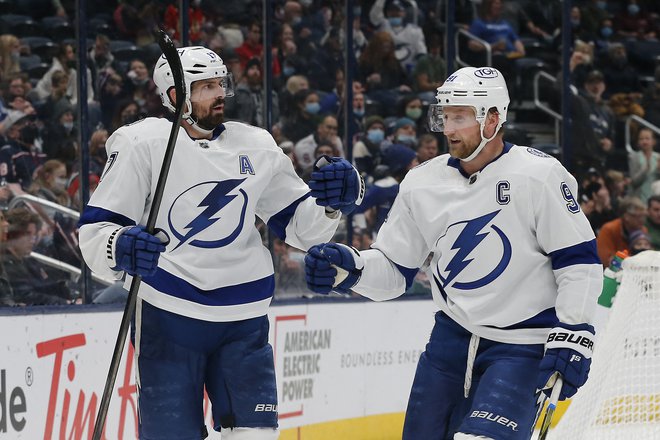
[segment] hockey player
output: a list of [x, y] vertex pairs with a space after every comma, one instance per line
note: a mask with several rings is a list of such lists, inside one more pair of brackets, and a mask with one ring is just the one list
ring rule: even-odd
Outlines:
[[[172, 122], [159, 118], [148, 118], [120, 128], [107, 141], [108, 160], [99, 184], [80, 220], [80, 246], [86, 261], [95, 273], [120, 278], [125, 272], [128, 286], [133, 275], [142, 275], [132, 332], [136, 355], [140, 440], [195, 439], [206, 438], [202, 408], [204, 388], [211, 399], [214, 424], [225, 440], [270, 440], [278, 437], [276, 382], [272, 349], [268, 342], [267, 310], [274, 291], [273, 263], [255, 225], [256, 216], [262, 219], [278, 237], [301, 250], [332, 238], [342, 212], [352, 211], [364, 191], [358, 173], [345, 159], [329, 158], [320, 175], [313, 181], [315, 198], [310, 197], [310, 189], [295, 173], [291, 162], [265, 130], [238, 122], [223, 122], [224, 101], [233, 95], [231, 76], [219, 55], [203, 47], [179, 48], [187, 94], [182, 123], [156, 224], [158, 234], [148, 235], [144, 228], [167, 144]], [[173, 111], [176, 96], [170, 66], [163, 55], [156, 63], [153, 77], [165, 107]]]
[[530, 439], [542, 389], [547, 395], [558, 373], [564, 377], [561, 399], [572, 396], [587, 379], [594, 337], [592, 321], [602, 282], [602, 270], [596, 250], [594, 235], [575, 198], [578, 183], [557, 160], [537, 150], [504, 142], [502, 127], [507, 118], [509, 98], [504, 78], [495, 68], [468, 68], [457, 70], [437, 90], [437, 103], [430, 108], [430, 127], [435, 131], [443, 131], [449, 145], [449, 153], [429, 160], [410, 171], [401, 184], [400, 191], [372, 249], [360, 252], [340, 244], [329, 243], [312, 247], [306, 257], [306, 275], [309, 288], [319, 293], [353, 291], [377, 301], [399, 297], [411, 284], [418, 269], [432, 255], [429, 271], [434, 301], [439, 306], [434, 327], [424, 353], [420, 358], [409, 400], [403, 434], [404, 440], [459, 439]]

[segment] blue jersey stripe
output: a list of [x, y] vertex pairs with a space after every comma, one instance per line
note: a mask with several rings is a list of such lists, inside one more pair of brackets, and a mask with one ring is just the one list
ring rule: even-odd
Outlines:
[[543, 311], [536, 315], [528, 319], [512, 325], [504, 327], [490, 326], [486, 326], [492, 328], [496, 328], [504, 330], [539, 328], [551, 328], [555, 326], [558, 321], [556, 313], [556, 309], [553, 307]]
[[399, 271], [404, 277], [406, 281], [406, 292], [412, 285], [415, 277], [418, 271], [418, 269], [411, 269], [394, 263], [396, 267]]
[[296, 200], [281, 211], [271, 217], [266, 225], [282, 240], [285, 240], [286, 236], [286, 228], [300, 203], [307, 198], [311, 196], [309, 192], [297, 200]]
[[274, 274], [261, 279], [241, 284], [223, 287], [211, 290], [204, 290], [194, 286], [186, 281], [167, 272], [162, 269], [158, 268], [155, 275], [143, 278], [142, 281], [157, 290], [172, 296], [200, 304], [211, 306], [226, 306], [246, 304], [266, 299], [272, 297], [275, 285]]
[[601, 262], [597, 252], [596, 239], [554, 251], [550, 253], [552, 264], [552, 269], [556, 270], [574, 265], [583, 264], [601, 264]]
[[78, 225], [79, 227], [88, 224], [103, 222], [108, 222], [117, 224], [123, 226], [131, 226], [136, 224], [136, 222], [125, 216], [106, 209], [94, 206], [88, 205], [80, 218]]

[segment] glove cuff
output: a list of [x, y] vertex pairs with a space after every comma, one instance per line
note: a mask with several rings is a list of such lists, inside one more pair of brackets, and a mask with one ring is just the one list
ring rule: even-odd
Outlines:
[[[581, 354], [588, 360], [592, 357], [594, 345], [594, 333], [590, 329], [591, 326], [584, 326], [585, 329], [569, 329], [562, 326], [556, 326], [549, 333], [545, 347], [546, 351], [552, 349], [564, 349], [568, 348], [576, 351]], [[573, 326], [571, 327], [578, 328], [583, 326]]]
[[118, 263], [116, 259], [116, 245], [121, 234], [133, 226], [126, 226], [114, 230], [110, 235], [107, 242], [106, 251], [106, 256], [108, 260], [109, 267], [113, 270], [123, 270], [118, 267]]

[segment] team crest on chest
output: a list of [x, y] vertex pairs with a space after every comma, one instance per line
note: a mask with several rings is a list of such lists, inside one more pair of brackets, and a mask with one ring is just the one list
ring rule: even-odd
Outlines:
[[245, 190], [240, 186], [247, 178], [218, 181], [202, 182], [182, 192], [174, 201], [168, 213], [168, 223], [174, 237], [179, 241], [173, 250], [175, 250], [184, 244], [200, 248], [218, 248], [226, 246], [233, 242], [240, 234], [243, 229], [248, 202], [248, 196]]
[[436, 269], [443, 288], [449, 287], [461, 290], [470, 290], [482, 287], [493, 281], [502, 274], [510, 262], [512, 254], [512, 250], [510, 240], [502, 230], [493, 223], [494, 218], [502, 211], [498, 210], [470, 220], [457, 222], [449, 226], [446, 233], [439, 239], [437, 245], [442, 251], [442, 256], [438, 261]]

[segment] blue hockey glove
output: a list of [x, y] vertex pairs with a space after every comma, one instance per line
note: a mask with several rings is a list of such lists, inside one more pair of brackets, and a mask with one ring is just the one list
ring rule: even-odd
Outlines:
[[559, 372], [563, 377], [563, 384], [559, 399], [563, 400], [574, 395], [581, 386], [586, 382], [590, 368], [595, 334], [593, 326], [586, 324], [571, 325], [559, 322], [550, 332], [545, 346], [546, 350], [539, 366], [539, 375], [537, 381], [537, 388], [549, 396], [553, 383], [554, 373]]
[[[116, 265], [113, 269], [118, 270], [122, 270], [131, 275], [147, 276], [152, 275], [156, 272], [158, 261], [160, 254], [165, 251], [167, 242], [156, 236], [147, 233], [144, 226], [134, 226], [120, 231], [119, 235], [114, 242], [114, 256]], [[156, 235], [161, 235], [165, 236], [164, 232], [160, 232]], [[114, 239], [112, 235], [110, 241]]]
[[354, 210], [363, 200], [365, 192], [365, 185], [361, 176], [358, 172], [349, 162], [342, 158], [336, 157], [329, 157], [324, 155], [317, 159], [314, 165], [314, 170], [311, 175], [311, 179], [308, 184], [311, 190], [311, 194], [316, 200], [317, 204], [331, 209], [335, 211], [340, 209], [343, 214], [348, 214]]
[[359, 281], [364, 265], [359, 252], [353, 248], [339, 243], [325, 243], [311, 247], [305, 258], [305, 270], [307, 285], [314, 293], [327, 294], [333, 290], [339, 293], [346, 294], [350, 293], [350, 289]]

